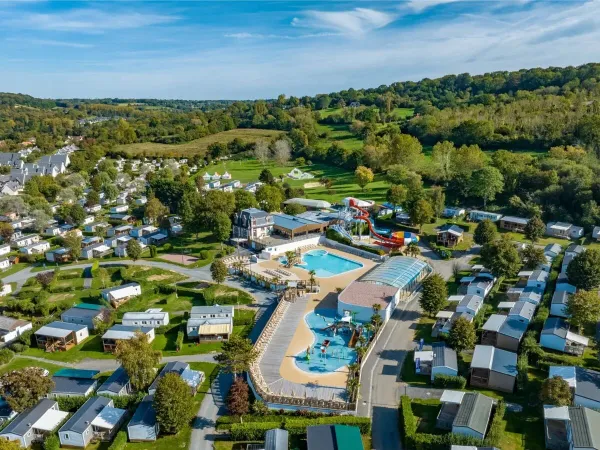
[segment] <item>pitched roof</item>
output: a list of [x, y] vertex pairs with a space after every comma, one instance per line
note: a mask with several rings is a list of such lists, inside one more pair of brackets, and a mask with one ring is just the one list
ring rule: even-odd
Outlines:
[[579, 407], [569, 407], [569, 415], [571, 420], [572, 440], [574, 448], [600, 448], [600, 413], [589, 408]]
[[453, 369], [458, 370], [457, 355], [455, 350], [446, 346], [443, 342], [439, 343], [435, 343], [432, 345], [433, 349], [433, 367], [448, 367]]
[[549, 317], [544, 323], [541, 335], [555, 335], [564, 339], [566, 339], [567, 334], [569, 330], [569, 327], [567, 323], [564, 319], [556, 317]]
[[100, 387], [98, 390], [100, 392], [108, 392], [112, 393], [117, 394], [129, 383], [129, 376], [123, 366], [119, 366]]
[[34, 406], [22, 412], [10, 423], [2, 430], [1, 434], [14, 434], [20, 436], [24, 436], [32, 427], [35, 423], [43, 417], [46, 412], [53, 408], [57, 403], [56, 401], [49, 399], [43, 399]]
[[363, 282], [359, 281], [352, 281], [338, 296], [338, 300], [346, 304], [371, 307], [375, 304], [380, 304], [384, 308], [392, 302], [399, 289], [396, 287]]
[[575, 367], [575, 374], [576, 379], [575, 394], [577, 395], [595, 401], [600, 401], [600, 372], [580, 367]]
[[30, 322], [9, 317], [5, 316], [0, 316], [0, 330], [12, 331], [18, 328], [26, 325], [30, 323]]
[[112, 400], [106, 397], [99, 396], [88, 399], [61, 428], [59, 432], [72, 432], [81, 434], [89, 427], [91, 426], [91, 422], [100, 414], [102, 410], [110, 404]]
[[84, 396], [88, 393], [88, 391], [96, 385], [97, 381], [98, 380], [92, 379], [69, 377], [55, 376], [51, 378], [54, 383], [54, 387], [51, 392], [58, 395], [63, 395], [72, 394]]
[[128, 427], [139, 426], [149, 427], [153, 427], [157, 424], [156, 416], [156, 412], [153, 406], [154, 395], [146, 395], [140, 403], [135, 411], [135, 412], [128, 425]]
[[476, 345], [471, 364], [471, 368], [482, 368], [512, 376], [517, 376], [517, 354], [512, 352], [485, 345]]
[[493, 399], [478, 393], [466, 393], [462, 400], [456, 416], [453, 422], [453, 426], [458, 427], [467, 427], [485, 436], [493, 404]]

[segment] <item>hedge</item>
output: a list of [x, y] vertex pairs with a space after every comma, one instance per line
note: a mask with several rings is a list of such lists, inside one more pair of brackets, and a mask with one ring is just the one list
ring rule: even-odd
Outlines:
[[88, 399], [88, 397], [82, 396], [66, 397], [60, 396], [55, 399], [57, 402], [61, 411], [74, 412], [81, 408]]
[[251, 422], [249, 423], [244, 423], [232, 424], [231, 429], [230, 427], [231, 440], [236, 441], [247, 441], [245, 440], [259, 441], [265, 439], [265, 435], [268, 430], [281, 427], [281, 422]]
[[121, 450], [126, 446], [128, 437], [126, 431], [122, 430], [116, 434], [116, 435], [113, 441], [108, 448], [108, 450]]
[[432, 385], [437, 388], [458, 389], [464, 389], [466, 385], [467, 381], [463, 376], [455, 376], [443, 374], [438, 374], [434, 379]]
[[490, 428], [484, 441], [487, 446], [493, 447], [497, 447], [500, 443], [504, 429], [503, 425], [503, 421], [505, 410], [505, 405], [503, 401], [498, 401], [495, 412], [491, 422]]
[[57, 435], [56, 434], [52, 434], [48, 436], [47, 436], [43, 442], [43, 449], [46, 450], [59, 450], [60, 448], [60, 441]]

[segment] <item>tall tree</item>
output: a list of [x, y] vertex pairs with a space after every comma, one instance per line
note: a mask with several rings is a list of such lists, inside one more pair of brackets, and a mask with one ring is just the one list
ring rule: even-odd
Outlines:
[[134, 262], [141, 257], [143, 251], [141, 246], [139, 242], [135, 239], [132, 239], [128, 241], [126, 246], [127, 256], [131, 258]]
[[224, 262], [220, 259], [215, 259], [212, 263], [210, 267], [211, 277], [216, 283], [220, 284], [224, 281], [228, 273], [227, 268]]
[[232, 335], [230, 339], [222, 344], [222, 348], [221, 353], [216, 356], [215, 359], [219, 364], [222, 370], [226, 373], [233, 373], [235, 378], [240, 374], [249, 370], [251, 364], [255, 361], [258, 356], [258, 354], [250, 340], [237, 335]]
[[81, 253], [82, 244], [83, 238], [74, 231], [68, 231], [63, 238], [63, 245], [69, 252], [70, 257], [74, 260], [77, 261]]
[[374, 175], [372, 170], [364, 166], [359, 166], [355, 171], [355, 178], [357, 183], [363, 191], [367, 185], [373, 181]]
[[288, 140], [280, 139], [275, 142], [274, 146], [274, 150], [273, 154], [275, 162], [280, 166], [285, 166], [289, 162], [291, 155], [291, 149]]
[[215, 239], [219, 241], [222, 249], [223, 249], [223, 242], [228, 239], [231, 233], [232, 227], [232, 223], [229, 217], [224, 212], [220, 212], [215, 215], [212, 231]]
[[258, 188], [256, 192], [256, 198], [261, 208], [269, 212], [279, 211], [284, 200], [284, 195], [282, 191], [279, 186], [271, 185], [263, 185]]
[[545, 253], [543, 248], [537, 247], [532, 244], [528, 244], [522, 251], [522, 257], [525, 262], [525, 267], [530, 270], [534, 270], [541, 264], [546, 263], [546, 258]]
[[54, 383], [50, 377], [45, 375], [43, 368], [31, 367], [27, 367], [22, 369], [7, 372], [0, 377], [0, 394], [12, 409], [19, 413], [37, 404], [39, 400], [47, 395], [54, 387]]
[[540, 238], [544, 236], [546, 228], [545, 224], [539, 216], [540, 215], [534, 215], [528, 222], [525, 228], [525, 236], [533, 243], [537, 242]]
[[249, 400], [249, 386], [241, 377], [235, 379], [230, 389], [227, 399], [227, 407], [230, 413], [235, 416], [242, 416], [248, 413], [250, 407]]
[[161, 432], [169, 434], [174, 434], [180, 432], [183, 428], [189, 424], [194, 414], [194, 405], [189, 385], [176, 373], [168, 373], [159, 380], [153, 403], [156, 414], [156, 419], [160, 427]]
[[569, 297], [566, 305], [565, 312], [570, 318], [569, 320], [572, 325], [577, 326], [580, 330], [586, 325], [593, 323], [597, 323], [600, 318], [600, 300], [597, 291], [586, 291], [581, 289]]
[[434, 217], [434, 213], [433, 209], [431, 205], [428, 201], [424, 199], [420, 199], [415, 202], [409, 209], [409, 214], [412, 224], [419, 226], [419, 232], [421, 232], [423, 225], [432, 221]]
[[588, 249], [574, 258], [569, 264], [567, 268], [567, 274], [569, 281], [579, 289], [589, 290], [593, 290], [600, 286], [600, 251], [595, 249]]
[[443, 213], [445, 206], [445, 194], [443, 188], [439, 186], [433, 186], [427, 193], [428, 197], [433, 209], [435, 217], [441, 217]]
[[256, 141], [254, 149], [254, 155], [257, 160], [264, 166], [269, 160], [270, 154], [269, 144], [264, 140], [260, 139]]
[[406, 202], [408, 194], [408, 190], [405, 186], [393, 184], [388, 190], [386, 196], [386, 200], [394, 206], [394, 211], [393, 216], [395, 217], [396, 213], [395, 208], [400, 205], [402, 205]]
[[476, 333], [474, 324], [461, 315], [454, 323], [449, 333], [448, 341], [452, 347], [459, 353], [465, 350], [471, 349], [475, 346], [476, 340]]
[[497, 276], [509, 277], [514, 277], [518, 272], [521, 265], [521, 258], [514, 244], [508, 235], [503, 235], [500, 239], [483, 245], [481, 252], [481, 261], [484, 266]]
[[0, 222], [0, 235], [5, 243], [7, 243], [15, 232], [14, 229], [10, 223], [6, 222]]
[[271, 171], [265, 168], [261, 172], [259, 176], [259, 181], [266, 184], [270, 185], [275, 183], [275, 178], [271, 172]]
[[545, 379], [544, 381], [539, 395], [543, 405], [562, 406], [572, 406], [572, 392], [569, 383], [560, 376], [553, 376], [555, 377]]
[[497, 237], [497, 227], [490, 219], [486, 219], [478, 223], [474, 233], [474, 240], [476, 244], [482, 245], [490, 243], [494, 241]]
[[470, 187], [470, 191], [472, 195], [482, 198], [484, 202], [484, 207], [487, 206], [487, 202], [495, 199], [496, 195], [502, 192], [504, 187], [504, 178], [500, 171], [494, 167], [490, 166], [487, 166], [474, 172], [471, 178]]
[[446, 283], [442, 276], [437, 273], [434, 273], [423, 281], [421, 295], [419, 301], [421, 308], [431, 317], [435, 316], [446, 304], [448, 295]]
[[234, 190], [235, 206], [236, 210], [239, 211], [250, 208], [255, 207], [258, 205], [255, 197], [253, 193], [246, 191], [242, 189]]
[[169, 213], [168, 207], [162, 204], [158, 198], [154, 197], [147, 201], [147, 203], [145, 208], [144, 215], [151, 223], [156, 223], [157, 220]]
[[116, 360], [121, 364], [128, 375], [133, 388], [139, 391], [143, 390], [151, 384], [156, 375], [155, 367], [159, 364], [162, 356], [160, 351], [155, 351], [147, 336], [141, 332], [136, 333], [134, 337], [128, 340], [118, 340], [114, 355]]

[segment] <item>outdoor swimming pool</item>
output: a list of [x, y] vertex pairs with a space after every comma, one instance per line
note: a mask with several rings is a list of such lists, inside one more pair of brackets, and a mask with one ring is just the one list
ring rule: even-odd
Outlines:
[[[302, 257], [302, 262], [294, 266], [310, 271], [314, 270], [317, 277], [324, 278], [330, 277], [363, 267], [363, 264], [334, 254], [322, 249], [307, 251]], [[281, 262], [285, 262], [285, 258], [282, 258]]]
[[[351, 331], [340, 331], [334, 336], [331, 330], [324, 330], [327, 326], [332, 324], [335, 320], [337, 314], [336, 310], [322, 308], [306, 314], [305, 321], [313, 334], [314, 342], [306, 344], [311, 347], [310, 360], [306, 359], [306, 350], [304, 350], [294, 358], [298, 368], [304, 371], [312, 373], [327, 373], [334, 372], [356, 361], [356, 351], [347, 347], [351, 337]], [[327, 348], [325, 357], [321, 357], [321, 347], [325, 339], [331, 340]]]

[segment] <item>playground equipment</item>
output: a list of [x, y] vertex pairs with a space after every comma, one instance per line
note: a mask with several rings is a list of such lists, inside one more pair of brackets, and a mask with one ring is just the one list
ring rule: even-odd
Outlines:
[[361, 325], [355, 322], [351, 316], [345, 316], [340, 319], [329, 325], [322, 330], [324, 331], [331, 330], [334, 335], [340, 331], [351, 331], [352, 333], [348, 346], [350, 348], [354, 348], [358, 339], [361, 335], [363, 330]]
[[354, 215], [353, 219], [367, 222], [369, 230], [372, 236], [377, 239], [376, 244], [388, 248], [398, 248], [403, 247], [413, 242], [419, 242], [419, 237], [414, 233], [401, 231], [401, 232], [393, 232], [389, 238], [382, 235], [376, 231], [370, 218], [370, 213], [362, 207], [353, 199], [349, 199], [349, 207], [358, 211], [358, 214]]

